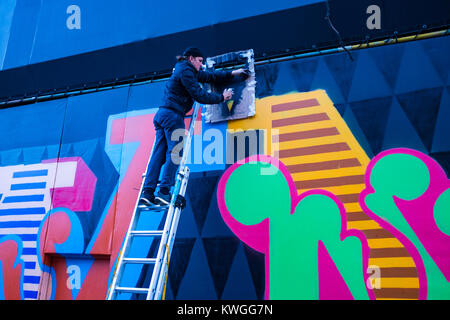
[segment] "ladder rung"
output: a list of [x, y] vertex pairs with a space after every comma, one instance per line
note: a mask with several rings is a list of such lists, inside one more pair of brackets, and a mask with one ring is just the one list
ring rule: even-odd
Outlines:
[[138, 208], [140, 211], [151, 212], [159, 212], [166, 211], [169, 207], [169, 205], [165, 205], [161, 206], [156, 206], [150, 207], [142, 206], [138, 206]]
[[156, 258], [123, 258], [123, 262], [125, 263], [144, 264], [152, 264], [156, 263]]
[[115, 290], [117, 291], [133, 293], [148, 293], [149, 289], [148, 288], [144, 288], [126, 287], [116, 287]]
[[130, 235], [137, 236], [162, 236], [164, 232], [163, 230], [136, 230], [130, 232]]

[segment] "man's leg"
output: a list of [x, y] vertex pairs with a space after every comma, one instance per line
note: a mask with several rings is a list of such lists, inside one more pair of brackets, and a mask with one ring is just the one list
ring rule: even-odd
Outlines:
[[168, 204], [170, 201], [170, 188], [175, 184], [175, 176], [178, 169], [182, 154], [182, 148], [175, 147], [184, 141], [185, 126], [183, 117], [175, 114], [171, 126], [164, 128], [165, 136], [167, 143], [167, 148], [165, 158], [166, 160], [163, 169], [159, 192], [156, 195], [156, 199], [164, 204]]
[[166, 159], [167, 145], [164, 129], [159, 125], [157, 116], [156, 115], [154, 123], [156, 135], [151, 157], [148, 165], [146, 177], [144, 182], [143, 191], [139, 205], [151, 205], [155, 202], [155, 198], [154, 194], [158, 181], [160, 174], [161, 168], [164, 163]]

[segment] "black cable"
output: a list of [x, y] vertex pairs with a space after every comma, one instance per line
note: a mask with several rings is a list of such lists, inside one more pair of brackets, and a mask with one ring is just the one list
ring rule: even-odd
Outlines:
[[339, 44], [348, 55], [351, 61], [355, 61], [354, 60], [350, 52], [351, 51], [348, 51], [344, 44], [341, 36], [339, 32], [335, 27], [332, 22], [330, 16], [330, 9], [329, 0], [326, 0], [327, 14], [326, 12], [325, 20], [327, 20], [329, 25], [334, 32], [335, 32], [338, 37], [339, 41]]

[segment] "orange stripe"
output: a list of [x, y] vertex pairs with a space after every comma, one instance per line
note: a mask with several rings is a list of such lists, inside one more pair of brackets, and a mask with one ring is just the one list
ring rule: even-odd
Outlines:
[[346, 194], [344, 195], [336, 195], [341, 202], [344, 203], [354, 203], [359, 202], [359, 194]]
[[310, 155], [324, 153], [332, 152], [345, 151], [350, 150], [349, 146], [345, 143], [337, 143], [333, 144], [329, 144], [313, 146], [299, 148], [289, 149], [279, 150], [279, 158], [284, 158], [298, 156]]
[[303, 139], [307, 139], [321, 137], [336, 135], [339, 135], [339, 131], [334, 127], [330, 127], [332, 128], [324, 128], [312, 130], [295, 132], [282, 134], [278, 135], [278, 137], [274, 135], [274, 138], [279, 138], [275, 141], [283, 142]]
[[365, 235], [367, 239], [371, 239], [390, 238], [394, 238], [394, 237], [391, 233], [384, 229], [370, 229], [368, 230], [362, 230], [362, 231]]
[[377, 299], [378, 298], [395, 298], [414, 299], [418, 299], [419, 295], [419, 289], [413, 288], [383, 288], [381, 289], [374, 289], [374, 293]]
[[298, 124], [313, 122], [328, 120], [330, 119], [326, 113], [319, 113], [317, 114], [306, 115], [276, 120], [272, 120], [272, 127], [274, 128], [291, 125]]
[[287, 166], [287, 168], [291, 173], [306, 172], [337, 169], [344, 168], [361, 166], [361, 164], [356, 157], [351, 159], [333, 160], [314, 163], [305, 163]]
[[404, 248], [379, 248], [375, 249], [371, 249], [370, 252], [370, 258], [381, 258], [400, 257], [410, 257], [410, 255], [408, 251]]
[[353, 176], [349, 176], [330, 178], [318, 179], [312, 180], [296, 181], [295, 184], [298, 189], [303, 189], [320, 188], [338, 186], [364, 183], [364, 175], [355, 175]]
[[272, 105], [272, 113], [279, 112], [293, 110], [303, 108], [311, 107], [320, 105], [317, 99], [313, 98], [313, 99], [304, 100], [287, 103]]

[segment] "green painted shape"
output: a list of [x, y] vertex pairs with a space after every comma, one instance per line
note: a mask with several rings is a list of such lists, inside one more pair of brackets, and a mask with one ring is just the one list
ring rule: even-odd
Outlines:
[[[225, 191], [225, 201], [228, 209], [234, 218], [241, 223], [245, 225], [252, 225], [257, 224], [267, 218], [278, 215], [290, 215], [290, 192], [288, 184], [282, 172], [272, 165], [262, 162], [250, 162], [236, 168], [232, 175], [229, 177]], [[274, 173], [265, 175], [261, 174], [265, 169]]]
[[333, 200], [326, 195], [318, 194], [311, 194], [302, 199], [298, 204], [293, 215], [286, 218], [278, 217], [270, 220], [270, 263], [271, 272], [270, 279], [271, 299], [319, 299], [318, 249], [319, 239], [323, 242], [349, 289], [355, 299], [369, 299], [365, 284], [363, 270], [362, 243], [357, 237], [348, 237], [340, 241], [341, 226], [341, 220], [339, 208]]
[[[340, 241], [341, 225], [341, 218], [339, 209], [335, 202], [326, 195], [318, 194], [311, 194], [304, 198], [297, 204], [294, 214], [290, 214], [291, 203], [289, 186], [285, 177], [280, 170], [264, 162], [251, 162], [237, 167], [229, 178], [225, 190], [225, 201], [228, 209], [234, 219], [245, 225], [251, 225], [259, 223], [269, 217], [269, 228], [270, 242], [269, 246], [270, 278], [270, 299], [319, 299], [318, 251], [319, 239], [323, 242], [355, 299], [369, 299], [364, 280], [363, 269], [362, 244], [357, 237], [347, 237], [344, 241]], [[270, 171], [274, 174], [263, 174]]]
[[412, 200], [421, 196], [428, 188], [430, 184], [430, 174], [426, 165], [418, 158], [412, 155], [406, 154], [390, 154], [380, 159], [373, 168], [370, 177], [370, 182], [375, 191], [374, 193], [367, 195], [364, 201], [368, 208], [379, 217], [387, 221], [395, 228], [409, 239], [417, 249], [421, 257], [425, 267], [427, 278], [428, 292], [427, 299], [450, 299], [450, 285], [432, 259], [401, 212], [396, 205], [394, 201], [393, 196], [406, 200]]
[[447, 189], [441, 194], [435, 203], [434, 208], [434, 218], [437, 225], [440, 230], [447, 235], [450, 235], [450, 189]]

